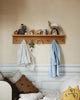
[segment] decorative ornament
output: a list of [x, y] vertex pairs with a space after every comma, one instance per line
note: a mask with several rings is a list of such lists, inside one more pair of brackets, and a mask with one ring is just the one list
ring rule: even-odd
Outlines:
[[53, 34], [55, 29], [56, 32], [58, 36], [59, 34], [59, 27], [56, 23], [52, 24], [49, 20], [48, 22], [49, 26], [51, 29], [51, 34]]
[[31, 47], [34, 48], [34, 44], [32, 40], [31, 39], [29, 45], [31, 49]]

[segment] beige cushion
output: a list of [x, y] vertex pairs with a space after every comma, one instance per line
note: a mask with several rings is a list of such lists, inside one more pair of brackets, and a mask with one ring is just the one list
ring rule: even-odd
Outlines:
[[12, 82], [15, 83], [20, 79], [22, 75], [20, 71], [18, 70], [13, 76], [8, 79]]

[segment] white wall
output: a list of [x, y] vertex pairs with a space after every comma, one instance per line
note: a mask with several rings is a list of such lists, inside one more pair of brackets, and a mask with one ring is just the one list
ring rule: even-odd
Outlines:
[[34, 84], [39, 88], [54, 89], [60, 89], [61, 86], [64, 81], [69, 80], [72, 78], [73, 78], [77, 77], [75, 76], [80, 77], [80, 64], [66, 65], [62, 65], [58, 68], [61, 68], [59, 69], [60, 73], [60, 76], [58, 77], [52, 78], [54, 77], [50, 77], [49, 72], [49, 65], [43, 65], [45, 64], [41, 65], [36, 65], [36, 67], [35, 71], [31, 71], [29, 70], [25, 67], [14, 64], [7, 64], [1, 65], [0, 63], [0, 71], [5, 73], [4, 74], [4, 75], [9, 77], [13, 75], [11, 74], [14, 73], [18, 70], [20, 70], [22, 74], [26, 75], [26, 77], [30, 79], [33, 83]]
[[[0, 64], [13, 64], [17, 63], [17, 54], [19, 46], [20, 45], [13, 45], [12, 42], [12, 35], [15, 30], [19, 28], [20, 24], [26, 24], [30, 29], [34, 29], [36, 30], [42, 28], [42, 29], [46, 28], [49, 29], [48, 23], [48, 19], [49, 20], [54, 23], [55, 22], [60, 25], [61, 25], [65, 32], [67, 36], [66, 39], [66, 43], [62, 45], [60, 45], [61, 51], [61, 63], [64, 64], [80, 64], [80, 44], [79, 46], [80, 40], [80, 28], [79, 30], [80, 24], [80, 0], [0, 0]], [[35, 56], [37, 65], [38, 64], [49, 64], [50, 60], [50, 45], [45, 44], [45, 45], [36, 46], [33, 51], [33, 55]]]

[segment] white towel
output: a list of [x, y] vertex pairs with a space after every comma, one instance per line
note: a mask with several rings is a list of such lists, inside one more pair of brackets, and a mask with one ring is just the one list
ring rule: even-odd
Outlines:
[[16, 63], [21, 64], [25, 64], [25, 67], [26, 65], [28, 69], [32, 71], [34, 71], [35, 67], [35, 59], [33, 55], [29, 52], [28, 47], [25, 40], [24, 39], [21, 43], [18, 53], [18, 62]]
[[29, 65], [27, 64], [31, 63], [29, 51], [25, 41], [24, 39], [21, 43], [18, 53], [18, 64], [24, 64]]

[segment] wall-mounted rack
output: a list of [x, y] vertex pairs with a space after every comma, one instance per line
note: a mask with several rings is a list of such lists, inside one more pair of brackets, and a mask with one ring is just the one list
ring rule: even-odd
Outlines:
[[[65, 43], [65, 39], [66, 35], [65, 34], [63, 35], [12, 35], [13, 39], [13, 44], [20, 44], [21, 43], [23, 39], [29, 44], [29, 41], [32, 40], [34, 44], [40, 44], [41, 42], [42, 41], [43, 44], [51, 44], [51, 42], [54, 38], [58, 44], [64, 44]], [[40, 41], [36, 41], [38, 40], [42, 40]]]

